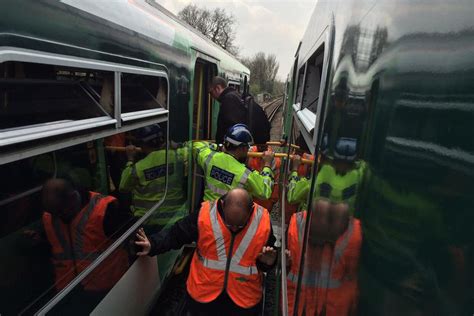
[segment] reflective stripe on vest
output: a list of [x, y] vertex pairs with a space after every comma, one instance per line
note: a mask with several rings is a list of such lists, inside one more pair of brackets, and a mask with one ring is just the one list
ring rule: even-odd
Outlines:
[[83, 253], [83, 232], [86, 225], [92, 212], [96, 205], [99, 199], [103, 197], [99, 195], [95, 195], [91, 197], [87, 210], [85, 211], [76, 228], [76, 232], [75, 233], [76, 237], [72, 246], [69, 244], [60, 227], [60, 219], [56, 217], [52, 218], [53, 229], [58, 240], [61, 245], [63, 252], [53, 254], [54, 258], [58, 260], [86, 260], [95, 260], [102, 252]]
[[[328, 263], [323, 261], [321, 264], [321, 271], [305, 271], [304, 276], [302, 279], [302, 283], [306, 286], [318, 287], [332, 289], [339, 288], [342, 280], [332, 279], [330, 275], [331, 273]], [[354, 219], [351, 217], [347, 230], [340, 241], [336, 245], [334, 249], [334, 255], [332, 261], [332, 266], [338, 265], [349, 243], [354, 231]], [[299, 212], [296, 217], [300, 245], [303, 236], [304, 220], [304, 212]], [[290, 271], [287, 276], [287, 279], [293, 282], [296, 282], [298, 276]]]
[[[263, 208], [259, 205], [256, 210], [256, 214], [253, 218], [247, 231], [236, 250], [234, 255], [231, 259], [229, 271], [245, 275], [253, 275], [259, 273], [256, 266], [241, 266], [239, 263], [255, 235], [259, 226], [263, 213]], [[226, 271], [227, 256], [226, 252], [225, 243], [221, 228], [218, 220], [217, 207], [217, 203], [214, 203], [210, 211], [210, 218], [217, 251], [218, 260], [214, 260], [205, 258], [200, 254], [198, 253], [199, 259], [205, 267], [221, 271]]]
[[216, 153], [217, 152], [211, 151], [207, 157], [204, 163], [204, 164], [206, 167], [207, 168], [210, 162]]
[[247, 181], [249, 176], [251, 173], [252, 172], [248, 169], [246, 169], [243, 174], [239, 181], [239, 187], [244, 187]]
[[[304, 231], [305, 217], [306, 211], [300, 211], [302, 212], [295, 213], [296, 225], [296, 227], [298, 235], [298, 241], [299, 245], [302, 245], [302, 243], [304, 235]], [[287, 279], [292, 282], [296, 283], [297, 279], [298, 276], [291, 271], [287, 274]]]

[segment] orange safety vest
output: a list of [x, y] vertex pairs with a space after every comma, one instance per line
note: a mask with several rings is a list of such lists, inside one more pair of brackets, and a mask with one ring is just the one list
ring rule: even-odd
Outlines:
[[[94, 192], [90, 192], [90, 201], [75, 217], [70, 224], [66, 224], [57, 217], [53, 216], [48, 212], [44, 212], [42, 218], [47, 237], [52, 249], [52, 261], [55, 273], [55, 286], [57, 290], [61, 290], [92, 263], [98, 256], [110, 246], [112, 242], [105, 234], [103, 227], [103, 221], [108, 204], [116, 199], [111, 196], [103, 196]], [[111, 289], [128, 268], [128, 255], [123, 249], [118, 249], [85, 278], [81, 282], [85, 290], [98, 291]]]
[[[339, 237], [334, 247], [328, 243], [321, 246], [309, 246], [307, 250], [305, 269], [302, 279], [301, 292], [298, 304], [298, 315], [302, 315], [304, 310], [306, 315], [321, 315], [324, 309], [326, 316], [351, 315], [356, 311], [358, 300], [358, 287], [357, 274], [362, 238], [361, 224], [358, 219], [351, 218], [346, 232]], [[290, 222], [288, 233], [288, 246], [293, 256], [293, 251], [297, 252], [296, 259], [299, 265], [300, 249], [306, 215], [306, 211], [295, 214]], [[299, 266], [292, 266], [287, 276], [288, 299], [289, 305], [289, 315], [293, 314], [294, 299]]]
[[[271, 211], [273, 209], [273, 205], [279, 200], [279, 180], [280, 174], [281, 158], [274, 158], [272, 164], [271, 168], [274, 173], [274, 184], [271, 197], [267, 200], [263, 200], [254, 198], [255, 203], [256, 203]], [[254, 170], [261, 172], [263, 170], [264, 164], [262, 158], [258, 157], [248, 157], [248, 165], [249, 169]], [[249, 150], [249, 152], [257, 152], [258, 150], [257, 146], [252, 146]], [[269, 145], [268, 150], [273, 151]]]
[[[292, 263], [290, 269], [287, 273], [287, 287], [288, 309], [288, 315], [293, 315], [293, 311], [294, 303], [296, 292], [296, 287], [301, 255], [301, 247], [303, 239], [304, 229], [305, 222], [307, 217], [307, 212], [305, 211], [294, 213], [291, 217], [288, 228], [288, 234], [287, 247], [290, 252], [292, 259]], [[301, 303], [299, 309], [299, 313], [301, 316], [302, 307]]]
[[260, 302], [262, 297], [262, 275], [256, 266], [257, 257], [267, 243], [270, 232], [270, 217], [268, 211], [259, 205], [255, 205], [250, 220], [244, 229], [234, 236], [225, 225], [217, 209], [217, 202], [205, 201], [202, 205], [198, 219], [198, 229], [199, 235], [196, 252], [193, 257], [187, 282], [187, 291], [194, 300], [203, 303], [208, 303], [213, 301], [225, 290], [235, 304], [243, 308], [251, 308]]

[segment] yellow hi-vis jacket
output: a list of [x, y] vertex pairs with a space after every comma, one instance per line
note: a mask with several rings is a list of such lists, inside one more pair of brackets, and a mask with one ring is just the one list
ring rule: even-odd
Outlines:
[[273, 172], [271, 168], [265, 167], [260, 173], [256, 171], [252, 172], [245, 165], [241, 163], [232, 156], [226, 153], [213, 150], [208, 142], [193, 142], [193, 156], [196, 157], [197, 164], [204, 170], [205, 178], [205, 183], [204, 200], [209, 201], [216, 200], [229, 191], [234, 188], [240, 187], [245, 189], [253, 196], [262, 199], [269, 199], [271, 196], [274, 182], [273, 177]]

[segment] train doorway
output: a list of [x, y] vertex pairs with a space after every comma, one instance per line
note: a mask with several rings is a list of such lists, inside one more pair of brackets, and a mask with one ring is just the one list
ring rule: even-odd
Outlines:
[[[214, 101], [209, 93], [209, 83], [212, 79], [213, 76], [217, 75], [217, 68], [216, 64], [200, 58], [196, 60], [194, 75], [193, 98], [192, 134], [192, 138], [194, 141], [203, 140], [212, 140], [216, 129], [216, 123], [217, 109]], [[199, 208], [202, 198], [204, 190], [204, 174], [194, 161], [192, 168], [193, 179], [192, 180], [192, 203], [193, 209]]]

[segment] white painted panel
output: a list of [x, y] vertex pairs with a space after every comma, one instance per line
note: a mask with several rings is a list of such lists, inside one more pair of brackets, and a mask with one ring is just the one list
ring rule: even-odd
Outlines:
[[117, 316], [126, 315], [146, 315], [149, 311], [157, 290], [161, 287], [161, 281], [159, 277], [158, 265], [156, 257], [143, 257], [136, 260], [130, 268], [120, 280], [94, 310], [90, 315], [113, 315]]

